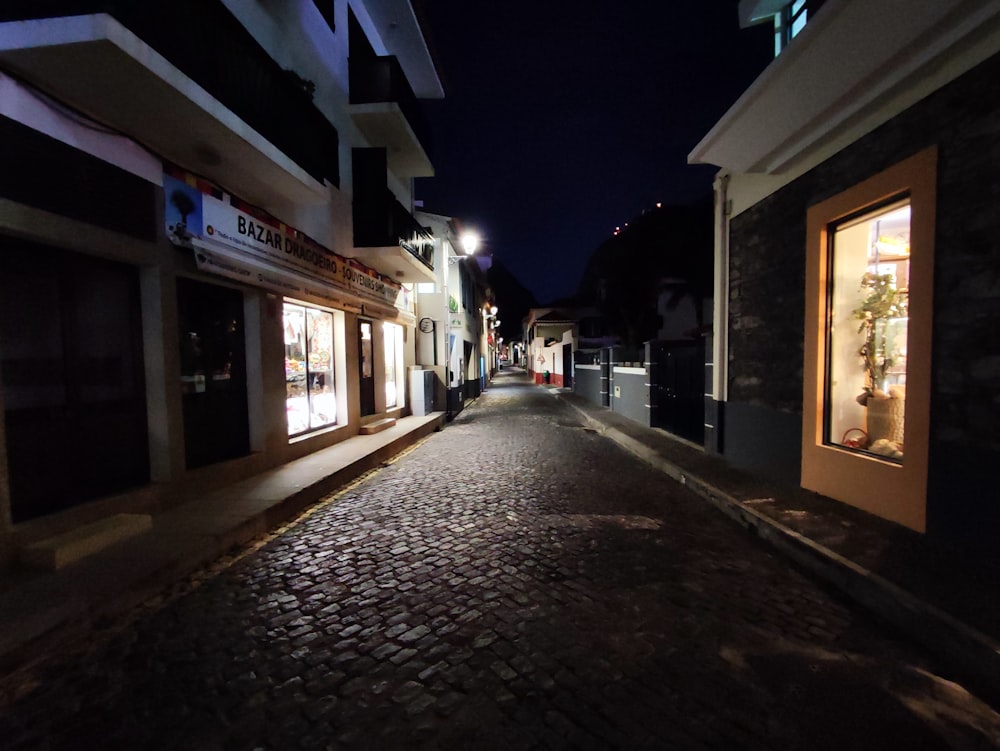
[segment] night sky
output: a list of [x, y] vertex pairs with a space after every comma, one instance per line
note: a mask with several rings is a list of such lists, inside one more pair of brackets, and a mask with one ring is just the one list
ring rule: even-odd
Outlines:
[[480, 230], [493, 253], [542, 303], [575, 293], [586, 259], [615, 229], [655, 203], [687, 203], [710, 194], [715, 167], [689, 167], [685, 161], [689, 152], [772, 59], [773, 31], [765, 26], [739, 30], [736, 0], [573, 2], [502, 3], [473, 0], [425, 0], [420, 13], [446, 90], [445, 100], [425, 103], [433, 137], [432, 155], [437, 177], [417, 180], [416, 195], [426, 210], [458, 218]]

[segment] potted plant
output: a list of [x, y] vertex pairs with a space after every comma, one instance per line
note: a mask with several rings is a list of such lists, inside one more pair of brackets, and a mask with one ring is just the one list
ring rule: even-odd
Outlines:
[[861, 289], [864, 295], [861, 305], [853, 311], [854, 317], [860, 321], [858, 332], [864, 334], [865, 338], [859, 353], [864, 362], [867, 380], [863, 393], [857, 399], [864, 406], [870, 397], [887, 395], [886, 378], [899, 354], [895, 329], [888, 324], [895, 318], [906, 318], [908, 314], [907, 292], [896, 288], [893, 274], [877, 274], [868, 272], [862, 276]]
[[901, 444], [903, 435], [903, 387], [887, 386], [887, 375], [902, 353], [897, 342], [898, 327], [891, 325], [894, 319], [905, 319], [908, 315], [907, 291], [896, 288], [894, 275], [867, 272], [861, 278], [861, 289], [863, 297], [860, 305], [853, 312], [855, 318], [860, 321], [858, 332], [864, 334], [864, 341], [859, 351], [866, 374], [866, 385], [856, 401], [868, 408], [868, 434], [872, 443], [882, 437]]

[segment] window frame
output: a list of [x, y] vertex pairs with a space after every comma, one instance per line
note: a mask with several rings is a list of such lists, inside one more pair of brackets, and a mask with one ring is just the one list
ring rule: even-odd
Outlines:
[[[287, 380], [289, 376], [287, 369], [287, 341], [286, 345], [286, 427], [287, 439], [291, 443], [306, 436], [338, 427], [342, 424], [337, 361], [337, 312], [331, 309], [292, 298], [284, 298], [282, 302], [282, 325], [284, 330], [285, 311], [289, 307], [301, 309], [303, 314], [304, 367], [305, 397], [308, 415], [305, 428], [293, 433], [287, 419]], [[329, 368], [315, 371], [310, 364], [311, 340], [308, 334], [310, 311], [326, 316], [330, 316], [330, 357]], [[315, 397], [329, 394], [334, 405], [334, 419], [330, 422], [313, 425], [313, 402]], [[328, 391], [315, 393], [313, 383], [314, 376], [328, 373], [331, 381]]]
[[[926, 530], [927, 459], [929, 451], [934, 251], [935, 236], [937, 148], [932, 146], [807, 209], [807, 226], [801, 480], [801, 486], [922, 532]], [[908, 195], [911, 208], [910, 304], [909, 308], [905, 437], [905, 458], [902, 464], [826, 442], [826, 372], [829, 342], [828, 312], [829, 308], [831, 233], [844, 220], [879, 208], [892, 198]]]

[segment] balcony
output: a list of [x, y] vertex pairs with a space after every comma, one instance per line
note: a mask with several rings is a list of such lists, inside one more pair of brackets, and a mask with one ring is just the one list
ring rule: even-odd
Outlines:
[[418, 102], [397, 59], [393, 56], [371, 57], [351, 56], [349, 60], [350, 112], [352, 119], [373, 146], [384, 147], [388, 153], [388, 167], [400, 177], [431, 177], [434, 173], [430, 157], [429, 131], [423, 119]]
[[367, 264], [401, 282], [431, 282], [435, 280], [432, 236], [395, 197], [386, 185], [386, 150], [381, 148], [353, 149], [353, 203], [354, 247], [352, 255]]
[[196, 171], [221, 184], [239, 190], [243, 198], [264, 206], [281, 197], [307, 203], [320, 203], [326, 196], [325, 180], [339, 186], [338, 132], [315, 106], [296, 78], [281, 68], [219, 0], [149, 0], [140, 4], [127, 0], [6, 0], [0, 10], [0, 61], [9, 71], [89, 116], [127, 134], [169, 160]]

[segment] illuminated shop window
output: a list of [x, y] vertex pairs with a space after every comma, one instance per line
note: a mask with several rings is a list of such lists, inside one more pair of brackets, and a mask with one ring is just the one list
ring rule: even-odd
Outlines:
[[283, 320], [287, 393], [286, 411], [289, 437], [337, 423], [337, 411], [333, 363], [333, 314], [326, 311], [285, 302], [283, 310]]
[[387, 409], [403, 406], [403, 328], [398, 325], [386, 322], [383, 329], [386, 400]]
[[905, 414], [910, 263], [910, 203], [904, 200], [837, 223], [830, 228], [831, 256], [825, 413], [825, 442], [877, 455], [881, 458], [902, 463], [904, 453], [903, 434]]

